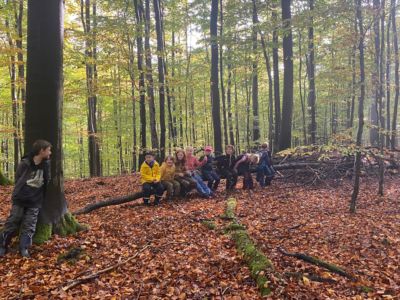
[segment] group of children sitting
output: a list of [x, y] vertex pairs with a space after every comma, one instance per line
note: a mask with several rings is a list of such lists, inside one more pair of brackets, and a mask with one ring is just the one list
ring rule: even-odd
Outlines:
[[149, 206], [150, 200], [150, 196], [154, 194], [155, 198], [154, 204], [158, 205], [160, 201], [164, 196], [168, 200], [185, 195], [195, 188], [203, 198], [212, 198], [219, 185], [221, 177], [226, 178], [226, 188], [227, 192], [234, 190], [237, 182], [238, 176], [243, 176], [243, 189], [253, 189], [254, 185], [251, 172], [256, 171], [256, 179], [261, 187], [269, 186], [275, 174], [272, 163], [271, 154], [268, 148], [268, 144], [264, 143], [256, 153], [245, 153], [235, 157], [234, 152], [234, 148], [231, 144], [226, 146], [224, 155], [214, 157], [212, 147], [207, 145], [204, 149], [204, 155], [199, 159], [195, 156], [193, 147], [186, 147], [185, 151], [179, 148], [175, 150], [175, 156], [168, 155], [160, 167], [153, 153], [149, 152], [145, 153], [145, 160], [141, 166], [140, 171], [144, 204]]

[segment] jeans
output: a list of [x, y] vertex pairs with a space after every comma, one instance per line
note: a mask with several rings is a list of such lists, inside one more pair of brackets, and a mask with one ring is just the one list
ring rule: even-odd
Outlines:
[[212, 192], [209, 187], [205, 184], [203, 180], [199, 174], [195, 172], [192, 173], [192, 177], [196, 182], [196, 188], [198, 192], [199, 192], [201, 196], [209, 196], [213, 193]]
[[264, 165], [264, 164], [257, 167], [257, 174], [256, 179], [259, 183], [261, 187], [266, 187], [264, 186], [270, 185], [275, 173], [275, 171], [272, 166]]
[[220, 182], [220, 178], [217, 173], [213, 170], [211, 171], [203, 171], [203, 175], [204, 177], [208, 182], [207, 187], [212, 190], [216, 190]]

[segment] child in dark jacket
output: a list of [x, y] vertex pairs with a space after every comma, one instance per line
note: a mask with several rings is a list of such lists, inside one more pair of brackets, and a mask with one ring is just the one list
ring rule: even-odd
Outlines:
[[260, 160], [257, 167], [257, 174], [256, 179], [259, 183], [261, 187], [264, 187], [270, 185], [273, 178], [275, 174], [275, 171], [272, 164], [271, 152], [269, 150], [268, 144], [264, 142], [261, 146], [261, 150], [259, 151], [260, 159]]
[[206, 181], [208, 181], [208, 185], [207, 183], [208, 188], [212, 190], [212, 191], [216, 191], [220, 182], [220, 178], [213, 168], [214, 158], [212, 154], [213, 150], [211, 146], [206, 146], [204, 149], [205, 154], [200, 160], [202, 161], [205, 157], [207, 158], [206, 162], [201, 168], [201, 172]]
[[238, 176], [236, 170], [235, 172], [234, 167], [236, 162], [236, 158], [234, 154], [234, 147], [231, 145], [227, 145], [225, 148], [225, 155], [222, 155], [215, 158], [217, 162], [217, 166], [221, 175], [226, 178], [226, 191], [230, 191], [234, 189], [236, 185]]
[[245, 154], [239, 155], [237, 158], [234, 169], [238, 174], [243, 176], [243, 189], [253, 189], [254, 187], [252, 176], [250, 170], [250, 166], [258, 164], [259, 158], [258, 154], [246, 153]]
[[158, 205], [160, 200], [162, 197], [164, 189], [160, 181], [161, 177], [160, 169], [159, 165], [157, 161], [155, 161], [153, 153], [147, 152], [145, 155], [145, 160], [142, 164], [140, 170], [141, 179], [143, 196], [143, 200], [145, 205], [149, 205], [149, 200], [151, 195], [155, 193], [155, 200], [154, 205]]
[[32, 243], [32, 238], [35, 232], [38, 215], [46, 193], [46, 189], [47, 185], [50, 180], [50, 166], [51, 144], [44, 140], [38, 140], [34, 142], [31, 153], [23, 157], [17, 168], [15, 176], [15, 186], [12, 195], [12, 206], [10, 214], [0, 235], [0, 257], [5, 255], [12, 238], [20, 231], [20, 243], [19, 247], [20, 253], [23, 257], [29, 257], [28, 249]]

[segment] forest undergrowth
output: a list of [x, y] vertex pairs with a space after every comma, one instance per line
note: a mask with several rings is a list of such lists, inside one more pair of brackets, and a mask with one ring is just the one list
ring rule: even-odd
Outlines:
[[[10, 253], [0, 261], [0, 299], [262, 299], [259, 291], [243, 258], [224, 229], [227, 224], [223, 217], [227, 200], [221, 184], [216, 198], [205, 200], [192, 196], [188, 199], [164, 203], [156, 207], [145, 207], [140, 200], [118, 206], [109, 206], [77, 217], [80, 222], [89, 225], [90, 230], [66, 237], [55, 236], [45, 244], [32, 246], [32, 259], [22, 259], [17, 252], [17, 243], [14, 242]], [[353, 182], [345, 181], [339, 186], [331, 187], [327, 184], [314, 187], [276, 180], [265, 190], [244, 191], [240, 189], [229, 197], [237, 199], [236, 220], [244, 226], [256, 245], [272, 262], [273, 270], [266, 273], [268, 286], [272, 291], [268, 299], [399, 299], [400, 291], [400, 195], [398, 178], [387, 178], [384, 197], [377, 196], [377, 181], [370, 178], [363, 178], [356, 215], [349, 214], [349, 203]], [[135, 175], [67, 181], [64, 187], [71, 212], [95, 201], [128, 194], [139, 189], [139, 178]], [[284, 252], [306, 254], [342, 268], [352, 277], [345, 277], [324, 268], [284, 254]], [[2, 187], [0, 191], [0, 220], [6, 219], [10, 206], [11, 187]], [[100, 272], [109, 267], [109, 271]]]

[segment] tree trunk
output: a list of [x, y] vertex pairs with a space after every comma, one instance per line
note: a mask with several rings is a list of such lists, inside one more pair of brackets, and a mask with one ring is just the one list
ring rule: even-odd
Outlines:
[[146, 138], [146, 118], [145, 95], [145, 76], [143, 68], [143, 57], [144, 53], [143, 48], [143, 38], [142, 40], [143, 32], [143, 26], [144, 18], [143, 5], [141, 0], [134, 0], [135, 11], [136, 23], [136, 30], [137, 58], [137, 62], [139, 74], [139, 82], [140, 104], [140, 143], [139, 166], [144, 160], [144, 151], [147, 147]]
[[153, 0], [153, 4], [154, 10], [156, 27], [157, 41], [158, 70], [159, 90], [159, 96], [160, 118], [160, 160], [163, 161], [165, 156], [166, 140], [165, 110], [165, 82], [164, 69], [165, 71], [164, 62], [164, 49], [163, 34], [161, 26], [161, 14], [160, 9], [159, 0]]
[[275, 115], [275, 123], [274, 144], [274, 148], [279, 151], [279, 138], [281, 130], [281, 113], [280, 92], [279, 69], [278, 45], [278, 17], [276, 12], [277, 6], [273, 1], [272, 21], [274, 26], [273, 29], [273, 67], [274, 89], [274, 93]]
[[5, 25], [7, 32], [7, 37], [10, 55], [9, 56], [9, 64], [10, 86], [10, 92], [12, 107], [12, 117], [13, 131], [14, 153], [14, 173], [15, 173], [20, 159], [19, 152], [20, 152], [19, 147], [19, 136], [18, 115], [19, 117], [18, 108], [17, 90], [16, 75], [17, 77], [16, 70], [16, 60], [14, 52], [14, 41], [12, 37], [11, 27], [8, 18], [6, 18]]
[[222, 141], [220, 113], [219, 84], [218, 86], [218, 54], [217, 31], [218, 9], [218, 0], [212, 0], [211, 3], [210, 29], [211, 49], [211, 55], [212, 59], [211, 66], [211, 81], [212, 103], [212, 116], [213, 120], [214, 140], [214, 144], [215, 152], [222, 153]]
[[62, 0], [44, 0], [40, 2], [29, 0], [28, 5], [27, 67], [27, 96], [25, 121], [25, 152], [29, 151], [34, 141], [38, 139], [46, 139], [53, 145], [51, 170], [52, 178], [48, 186], [46, 196], [41, 210], [34, 240], [39, 243], [48, 239], [53, 231], [62, 234], [72, 233], [82, 228], [68, 212], [66, 200], [64, 194], [64, 184], [62, 160], [63, 155], [62, 148], [62, 122], [63, 44], [63, 18], [64, 8]]
[[260, 29], [259, 33], [260, 31], [261, 42], [263, 50], [263, 54], [266, 65], [268, 78], [268, 84], [269, 106], [269, 144], [272, 152], [276, 151], [275, 150], [273, 143], [273, 134], [274, 130], [273, 115], [273, 81], [271, 71], [270, 59], [268, 54], [264, 36]]
[[150, 21], [151, 23], [150, 14], [150, 5], [149, 0], [145, 0], [145, 54], [146, 70], [147, 90], [149, 109], [150, 124], [151, 134], [151, 138], [152, 148], [157, 151], [159, 151], [159, 147], [158, 136], [157, 132], [156, 119], [154, 91], [154, 83], [152, 73], [152, 57], [150, 45]]
[[364, 109], [365, 87], [365, 81], [364, 58], [364, 34], [363, 21], [361, 9], [362, 9], [361, 4], [362, 0], [355, 0], [356, 12], [356, 18], [358, 23], [359, 33], [358, 39], [359, 43], [358, 47], [359, 51], [360, 75], [360, 89], [361, 89], [359, 101], [358, 114], [358, 128], [356, 141], [356, 145], [358, 149], [356, 153], [354, 169], [354, 187], [351, 200], [350, 207], [350, 212], [355, 214], [356, 208], [356, 201], [358, 196], [359, 190], [360, 177], [361, 161], [361, 146], [363, 129], [364, 121]]
[[[302, 55], [302, 37], [301, 32], [299, 29], [298, 36], [299, 57], [298, 83], [299, 85], [299, 96], [301, 104], [302, 115], [303, 139], [303, 144], [306, 145], [307, 143], [307, 133], [306, 122], [305, 101], [302, 90], [302, 68], [303, 64]], [[308, 65], [308, 60], [306, 57], [307, 67]]]
[[292, 39], [291, 18], [291, 7], [290, 9], [291, 1], [289, 0], [281, 0], [282, 12], [283, 27], [284, 31], [283, 44], [284, 70], [284, 80], [283, 101], [282, 112], [281, 129], [279, 141], [279, 149], [282, 150], [291, 147], [291, 139], [293, 103], [293, 43]]
[[258, 94], [258, 66], [257, 59], [258, 61], [257, 46], [257, 25], [258, 21], [257, 10], [256, 0], [252, 0], [253, 7], [252, 22], [253, 20], [252, 37], [252, 49], [253, 53], [252, 72], [252, 98], [253, 120], [253, 142], [256, 142], [260, 140], [260, 127], [259, 123]]
[[308, 103], [310, 118], [309, 133], [310, 131], [311, 144], [316, 144], [316, 134], [317, 130], [316, 117], [316, 106], [315, 83], [315, 73], [314, 50], [314, 29], [313, 24], [314, 4], [314, 0], [308, 0], [309, 4], [310, 14], [310, 25], [308, 29], [308, 62], [307, 67], [309, 84]]
[[[348, 121], [348, 128], [352, 128], [353, 127], [354, 117], [355, 106], [356, 90], [356, 84], [357, 86], [356, 77], [356, 59], [357, 43], [354, 43], [353, 47], [352, 48], [351, 58], [352, 78], [352, 91], [351, 100], [350, 117]], [[354, 26], [354, 34], [356, 34], [357, 36], [358, 30], [357, 26], [357, 22], [355, 19]]]
[[235, 143], [233, 125], [232, 107], [231, 102], [232, 102], [231, 98], [232, 76], [232, 71], [231, 52], [231, 48], [228, 48], [228, 72], [227, 93], [227, 102], [228, 118], [229, 138], [229, 144], [234, 145]]
[[219, 33], [220, 39], [220, 45], [219, 49], [220, 61], [219, 59], [220, 67], [220, 79], [222, 102], [222, 114], [223, 118], [224, 136], [224, 142], [226, 146], [228, 143], [228, 131], [227, 118], [227, 114], [225, 96], [224, 80], [223, 63], [223, 41], [224, 37], [223, 32], [223, 4], [222, 0], [220, 0], [220, 35]]
[[391, 12], [392, 24], [393, 44], [394, 50], [395, 68], [394, 72], [395, 76], [395, 90], [394, 107], [393, 112], [391, 132], [392, 132], [391, 137], [391, 147], [393, 151], [396, 147], [396, 141], [397, 119], [398, 104], [399, 94], [399, 61], [398, 40], [397, 36], [396, 13], [396, 0], [391, 0]]
[[386, 33], [386, 129], [388, 133], [386, 136], [386, 147], [389, 148], [390, 146], [390, 136], [391, 124], [390, 120], [391, 120], [390, 116], [391, 106], [390, 102], [391, 92], [390, 68], [392, 61], [391, 55], [390, 38], [391, 14], [391, 13], [389, 13], [387, 24]]
[[98, 133], [97, 124], [97, 95], [96, 97], [97, 84], [95, 76], [95, 58], [94, 54], [95, 48], [94, 44], [95, 30], [94, 23], [92, 29], [92, 17], [94, 21], [96, 11], [93, 8], [95, 8], [95, 3], [94, 1], [91, 13], [91, 4], [90, 0], [81, 1], [81, 15], [82, 23], [85, 35], [85, 53], [86, 75], [88, 114], [88, 130], [89, 164], [90, 176], [101, 176], [101, 168]]

